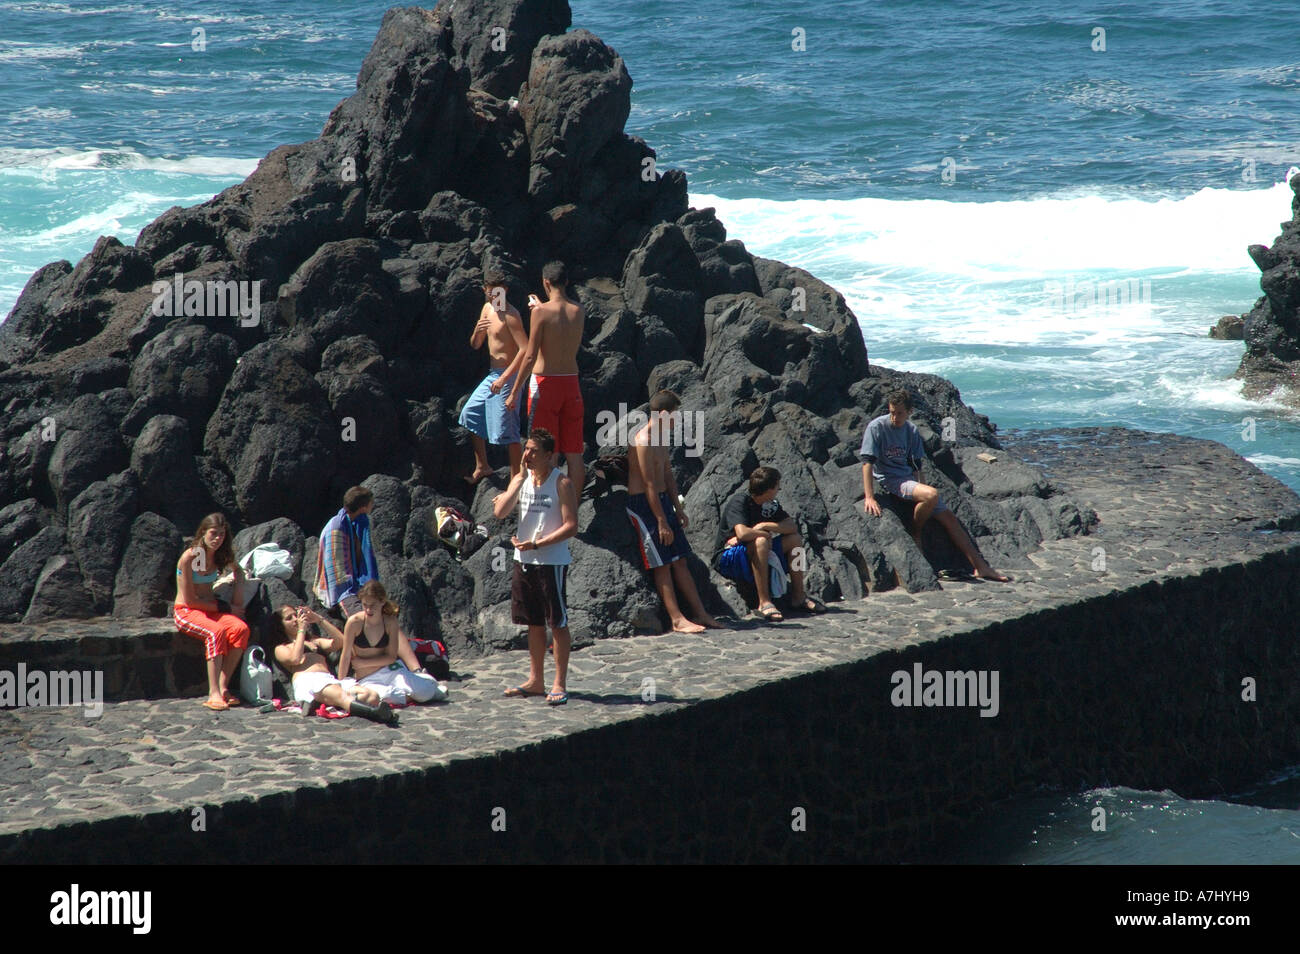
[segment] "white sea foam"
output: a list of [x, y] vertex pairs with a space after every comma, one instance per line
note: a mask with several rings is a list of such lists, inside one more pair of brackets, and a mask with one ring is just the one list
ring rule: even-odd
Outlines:
[[72, 118], [72, 112], [68, 109], [57, 107], [46, 107], [30, 106], [9, 113], [7, 117], [8, 121], [14, 123], [26, 123], [30, 122], [51, 123], [63, 121]]
[[[1278, 403], [1247, 400], [1233, 374], [1241, 347], [1210, 340], [1205, 332], [1219, 314], [1245, 308], [1258, 292], [1258, 271], [1243, 250], [1248, 243], [1270, 241], [1290, 211], [1291, 189], [1280, 183], [1255, 190], [1205, 190], [1181, 197], [1075, 193], [1004, 202], [906, 201], [877, 199], [780, 201], [692, 195], [695, 207], [714, 206], [732, 236], [743, 238], [751, 252], [801, 266], [841, 291], [859, 319], [873, 360], [903, 370], [926, 372], [997, 391], [1016, 405], [1051, 417], [1089, 415], [1127, 421], [1135, 409], [1148, 426], [1174, 427], [1169, 410], [1211, 420], [1269, 413], [1291, 427], [1296, 414]], [[1076, 288], [1074, 296], [1050, 293], [1052, 282]], [[1109, 294], [1117, 287], [1139, 292], [1122, 297]]]
[[1300, 458], [1284, 457], [1266, 454], [1246, 456], [1246, 459], [1261, 469], [1268, 470], [1281, 468], [1294, 469], [1300, 469]]
[[862, 198], [846, 200], [808, 199], [795, 200], [729, 199], [704, 194], [691, 196], [695, 207], [714, 206], [730, 230], [744, 238], [752, 251], [800, 264], [814, 248], [831, 249], [836, 257], [849, 256], [865, 267], [896, 266], [987, 281], [1082, 276], [1100, 270], [1136, 273], [1153, 269], [1233, 270], [1254, 268], [1244, 250], [1248, 244], [1271, 241], [1290, 212], [1291, 190], [1281, 182], [1270, 187], [1251, 189], [1203, 189], [1191, 196], [1146, 198], [1102, 195], [1050, 196], [1026, 200], [987, 202]]
[[1294, 416], [1295, 410], [1279, 400], [1250, 400], [1243, 395], [1244, 382], [1238, 379], [1227, 378], [1219, 379], [1201, 377], [1195, 378], [1162, 374], [1157, 379], [1158, 384], [1168, 396], [1169, 406], [1191, 406], [1228, 412], [1257, 414], [1261, 411], [1271, 411], [1283, 416]]
[[0, 63], [20, 63], [33, 60], [65, 60], [82, 55], [83, 47], [78, 46], [35, 44], [16, 41], [0, 40]]
[[232, 177], [244, 178], [253, 171], [260, 159], [194, 156], [172, 159], [145, 156], [132, 150], [110, 149], [74, 149], [70, 148], [30, 149], [0, 148], [0, 173], [9, 170], [87, 170], [98, 169], [139, 170], [227, 178]]
[[134, 4], [95, 7], [84, 3], [70, 4], [54, 2], [5, 3], [0, 9], [22, 12], [40, 12], [56, 14], [63, 16], [95, 16], [118, 13], [136, 13], [147, 12], [144, 7]]

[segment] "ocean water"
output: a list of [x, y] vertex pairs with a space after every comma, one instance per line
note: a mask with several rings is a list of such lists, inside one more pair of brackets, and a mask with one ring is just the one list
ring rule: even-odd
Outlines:
[[[873, 362], [954, 380], [965, 401], [1006, 429], [1116, 424], [1218, 439], [1300, 491], [1300, 413], [1245, 400], [1232, 377], [1243, 345], [1205, 337], [1219, 315], [1247, 311], [1260, 291], [1246, 245], [1271, 242], [1291, 212], [1287, 171], [1300, 164], [1300, 10], [1286, 4], [1166, 1], [1065, 12], [1046, 0], [951, 3], [745, 0], [710, 4], [646, 4], [623, 0], [574, 0], [574, 19], [620, 51], [635, 82], [628, 130], [657, 148], [660, 164], [687, 172], [695, 206], [710, 205], [752, 252], [804, 266], [842, 291], [860, 319]], [[174, 2], [0, 0], [0, 315], [7, 314], [31, 271], [56, 258], [79, 259], [102, 233], [132, 242], [142, 226], [172, 205], [195, 204], [247, 175], [273, 146], [315, 137], [332, 107], [349, 92], [387, 4], [365, 0]], [[1174, 795], [1115, 789], [1013, 802], [953, 857], [1021, 862], [1300, 861], [1300, 791], [1293, 771], [1233, 800], [1188, 803]], [[1079, 812], [1100, 801], [1115, 820], [1104, 839], [1079, 834]]]

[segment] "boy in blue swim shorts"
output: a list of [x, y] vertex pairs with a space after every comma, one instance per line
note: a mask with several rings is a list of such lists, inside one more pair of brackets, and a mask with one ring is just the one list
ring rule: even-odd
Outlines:
[[490, 359], [489, 372], [467, 399], [459, 419], [460, 425], [471, 431], [476, 461], [475, 471], [466, 479], [472, 485], [493, 472], [487, 457], [487, 444], [507, 445], [512, 477], [517, 474], [521, 465], [522, 452], [518, 411], [506, 408], [506, 395], [514, 378], [518, 361], [527, 343], [519, 312], [507, 300], [508, 287], [500, 273], [487, 273], [484, 278], [485, 301], [470, 338], [470, 347], [478, 349], [487, 341]]

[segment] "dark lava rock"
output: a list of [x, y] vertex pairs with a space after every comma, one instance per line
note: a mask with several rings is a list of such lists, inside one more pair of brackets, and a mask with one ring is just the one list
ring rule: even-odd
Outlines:
[[181, 534], [172, 523], [155, 513], [145, 512], [135, 519], [131, 527], [127, 545], [115, 580], [113, 616], [120, 618], [153, 617], [165, 616], [176, 595], [176, 564], [185, 545]]
[[47, 513], [35, 499], [29, 498], [0, 508], [0, 565], [7, 561], [16, 548], [34, 536], [49, 523]]
[[69, 508], [67, 528], [68, 541], [82, 573], [95, 613], [111, 613], [116, 576], [130, 536], [131, 527], [139, 510], [139, 497], [135, 475], [128, 471], [91, 485], [74, 499]]
[[117, 424], [98, 395], [82, 395], [60, 417], [60, 433], [48, 463], [48, 479], [60, 511], [65, 513], [71, 500], [92, 484], [126, 468], [130, 454], [118, 433]]
[[520, 94], [520, 110], [530, 146], [529, 194], [545, 209], [575, 198], [582, 170], [613, 137], [620, 134], [629, 113], [632, 81], [620, 56], [587, 30], [580, 29], [569, 33], [541, 38], [533, 52], [527, 82]]
[[[1088, 513], [1004, 452], [991, 466], [977, 454], [1001, 449], [994, 427], [941, 378], [871, 366], [861, 328], [842, 295], [804, 270], [751, 255], [710, 209], [689, 209], [686, 176], [658, 166], [654, 148], [625, 132], [632, 82], [619, 53], [572, 21], [566, 0], [461, 0], [386, 12], [351, 95], [332, 111], [317, 140], [275, 148], [246, 180], [193, 208], [171, 208], [142, 229], [134, 248], [106, 236], [79, 263], [51, 263], [30, 278], [0, 334], [0, 617], [12, 620], [96, 611], [127, 617], [164, 614], [175, 593], [175, 564], [185, 535], [213, 508], [228, 514], [241, 551], [273, 539], [295, 555], [294, 580], [270, 584], [274, 600], [291, 600], [314, 584], [318, 532], [354, 483], [374, 490], [373, 536], [382, 574], [410, 635], [439, 635], [459, 653], [523, 646], [524, 631], [509, 620], [510, 535], [516, 520], [490, 514], [505, 471], [470, 489], [471, 443], [457, 416], [489, 360], [467, 344], [481, 305], [483, 269], [500, 269], [510, 281], [509, 299], [524, 315], [548, 259], [565, 259], [587, 320], [579, 357], [588, 450], [614, 450], [627, 440], [615, 424], [664, 386], [683, 398], [683, 439], [669, 454], [691, 520], [692, 570], [709, 605], [743, 611], [743, 595], [709, 568], [727, 534], [717, 510], [760, 462], [783, 472], [782, 499], [800, 520], [810, 553], [809, 590], [827, 599], [896, 586], [927, 589], [953, 553], [937, 526], [915, 546], [901, 505], [875, 520], [862, 515], [858, 445], [893, 387], [909, 388], [930, 459], [925, 470], [992, 560], [1013, 562], [1042, 540], [1089, 530]], [[620, 490], [581, 505], [569, 591], [576, 641], [662, 630], [668, 623], [635, 551]], [[1300, 358], [1296, 225], [1270, 248], [1252, 247], [1265, 296], [1244, 321], [1248, 363], [1279, 375]], [[153, 283], [183, 281], [257, 294], [257, 315], [159, 309]], [[491, 542], [463, 561], [433, 537], [432, 512], [447, 502], [488, 526]]]
[[61, 553], [47, 560], [36, 581], [32, 598], [27, 611], [23, 618], [23, 623], [32, 623], [55, 619], [86, 618], [96, 615], [91, 595], [84, 584], [82, 573], [74, 557]]
[[214, 333], [202, 324], [179, 324], [155, 336], [144, 346], [132, 365], [128, 386], [135, 403], [123, 430], [136, 435], [147, 420], [158, 414], [178, 415], [188, 423], [192, 433], [200, 434], [216, 406], [237, 361], [237, 347], [233, 339], [224, 334]]
[[1294, 195], [1291, 205], [1292, 219], [1282, 224], [1282, 231], [1271, 246], [1251, 245], [1247, 251], [1261, 272], [1260, 286], [1263, 294], [1244, 318], [1243, 334], [1247, 349], [1234, 376], [1244, 381], [1244, 394], [1251, 399], [1273, 398], [1300, 407], [1300, 312], [1300, 176], [1294, 176], [1289, 183]]
[[16, 548], [0, 568], [0, 621], [17, 623], [25, 614], [39, 578], [48, 560], [66, 551], [67, 543], [65, 531], [56, 526], [46, 526], [28, 540]]
[[48, 264], [39, 269], [30, 277], [8, 317], [0, 326], [0, 364], [14, 363], [27, 357], [35, 350], [32, 346], [32, 338], [40, 333], [40, 328], [45, 320], [45, 306], [56, 290], [61, 287], [72, 270], [72, 265], [65, 260]]
[[192, 450], [192, 440], [189, 426], [183, 418], [163, 414], [150, 419], [136, 440], [131, 454], [131, 471], [137, 476], [142, 510], [150, 510], [166, 517], [179, 527], [196, 527], [206, 514], [212, 512], [214, 505], [199, 476]]
[[207, 427], [204, 446], [233, 478], [235, 499], [245, 520], [257, 523], [284, 515], [301, 524], [320, 514], [337, 457], [345, 448], [342, 429], [336, 429], [324, 391], [280, 342], [267, 341], [243, 355]]

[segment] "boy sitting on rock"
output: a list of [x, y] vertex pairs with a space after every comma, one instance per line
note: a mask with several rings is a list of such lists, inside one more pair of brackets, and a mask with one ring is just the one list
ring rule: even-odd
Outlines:
[[918, 548], [922, 549], [922, 529], [932, 515], [945, 530], [954, 544], [972, 565], [976, 578], [1008, 583], [1010, 578], [991, 567], [975, 547], [969, 535], [943, 501], [937, 489], [921, 482], [921, 461], [925, 455], [924, 444], [916, 427], [908, 419], [913, 409], [912, 399], [908, 391], [899, 387], [887, 397], [888, 413], [872, 420], [866, 428], [860, 452], [863, 462], [864, 512], [879, 517], [882, 512], [875, 493], [877, 488], [915, 506], [912, 512], [912, 535]]
[[[751, 473], [747, 489], [738, 490], [724, 505], [721, 514], [723, 526], [731, 528], [733, 532], [718, 560], [718, 570], [723, 576], [736, 581], [753, 582], [758, 594], [757, 613], [770, 622], [781, 622], [784, 618], [772, 600], [784, 594], [787, 577], [791, 608], [799, 612], [820, 613], [827, 611], [825, 605], [805, 593], [802, 553], [803, 541], [794, 521], [776, 499], [780, 486], [780, 474], [775, 468], [760, 466]], [[773, 592], [773, 580], [780, 592]]]

